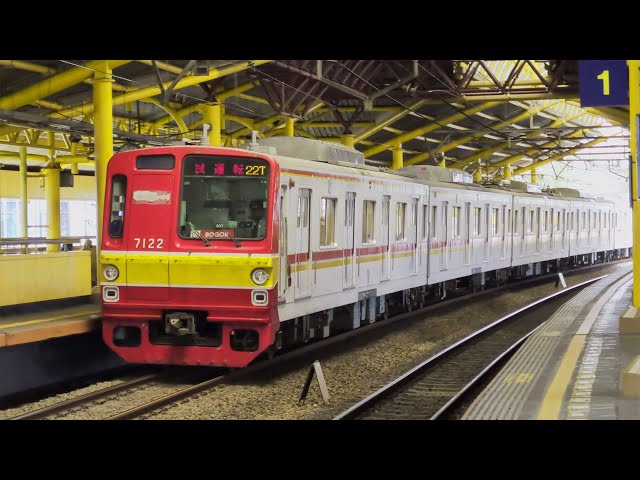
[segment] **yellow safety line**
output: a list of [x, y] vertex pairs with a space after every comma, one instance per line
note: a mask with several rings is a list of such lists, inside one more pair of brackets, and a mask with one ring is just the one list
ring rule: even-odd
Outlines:
[[[14, 323], [12, 324], [0, 324], [0, 330], [4, 330], [4, 329], [27, 325], [47, 322], [65, 319], [71, 319], [79, 316], [86, 315], [86, 313], [81, 313], [72, 316], [68, 315], [64, 315], [60, 316], [28, 321]], [[98, 313], [93, 313], [91, 315], [95, 315]]]
[[575, 366], [584, 346], [586, 336], [580, 335], [573, 338], [563, 358], [559, 368], [546, 394], [537, 418], [540, 420], [554, 420], [558, 419], [565, 393], [570, 382]]
[[556, 420], [559, 416], [565, 394], [584, 346], [588, 332], [605, 304], [622, 284], [626, 283], [628, 274], [626, 274], [612, 285], [607, 290], [600, 298], [588, 313], [579, 330], [570, 343], [553, 380], [545, 396], [537, 418], [540, 420]]

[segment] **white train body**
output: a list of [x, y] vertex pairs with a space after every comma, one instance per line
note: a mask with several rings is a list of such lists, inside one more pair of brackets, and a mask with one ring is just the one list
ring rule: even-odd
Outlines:
[[[606, 200], [580, 198], [568, 188], [549, 194], [442, 181], [439, 176], [466, 176], [446, 169], [435, 172], [436, 167], [414, 167], [412, 173], [382, 171], [369, 167], [337, 161], [335, 157], [357, 157], [360, 152], [337, 145], [281, 137], [261, 141], [260, 152], [273, 154], [280, 166], [280, 232], [279, 317], [283, 325], [294, 319], [299, 323], [297, 341], [329, 335], [331, 325], [341, 323], [342, 328], [355, 328], [364, 322], [372, 322], [388, 311], [391, 296], [406, 309], [423, 304], [428, 293], [446, 294], [447, 282], [467, 278], [475, 285], [484, 285], [487, 276], [513, 275], [522, 276], [543, 273], [559, 262], [592, 263], [628, 254], [631, 246], [630, 210]], [[336, 307], [344, 307], [349, 314], [339, 320]]]

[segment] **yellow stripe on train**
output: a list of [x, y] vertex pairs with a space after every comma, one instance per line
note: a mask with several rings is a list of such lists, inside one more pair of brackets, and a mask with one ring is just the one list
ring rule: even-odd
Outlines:
[[[261, 268], [269, 273], [269, 280], [260, 288], [271, 288], [277, 283], [279, 270], [279, 259], [275, 257], [236, 257], [209, 255], [205, 256], [183, 256], [132, 254], [110, 254], [104, 251], [100, 256], [100, 262], [103, 267], [108, 264], [114, 265], [121, 271], [116, 283], [128, 283], [138, 285], [182, 285], [232, 287], [258, 287], [251, 279], [251, 274], [254, 269]], [[101, 283], [108, 284], [102, 277]]]

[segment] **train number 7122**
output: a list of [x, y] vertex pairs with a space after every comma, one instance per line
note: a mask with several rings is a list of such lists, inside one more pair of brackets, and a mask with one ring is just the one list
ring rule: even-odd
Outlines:
[[140, 248], [147, 249], [154, 249], [152, 248], [161, 249], [165, 239], [145, 238], [135, 238], [133, 239], [136, 243], [134, 248]]

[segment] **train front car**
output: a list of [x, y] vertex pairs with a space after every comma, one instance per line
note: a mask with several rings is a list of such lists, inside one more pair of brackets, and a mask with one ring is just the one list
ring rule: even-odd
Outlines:
[[247, 151], [199, 146], [126, 151], [113, 156], [108, 167], [100, 261], [103, 309], [103, 338], [107, 345], [129, 363], [143, 363], [243, 367], [272, 345], [279, 327], [276, 286], [278, 273], [278, 197], [277, 193], [278, 165], [271, 157]]

